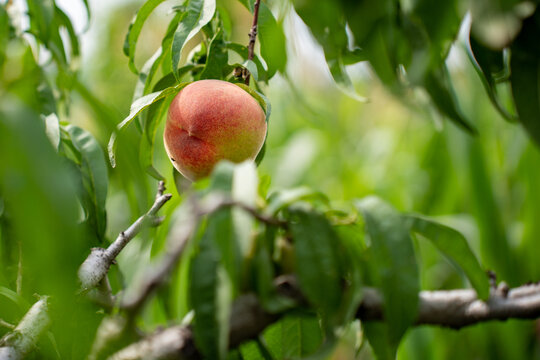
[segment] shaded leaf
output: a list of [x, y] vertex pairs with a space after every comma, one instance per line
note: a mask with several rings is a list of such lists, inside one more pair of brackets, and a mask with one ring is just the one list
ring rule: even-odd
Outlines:
[[88, 193], [91, 197], [96, 220], [95, 229], [99, 239], [103, 238], [106, 227], [106, 216], [105, 205], [108, 187], [108, 182], [107, 167], [105, 161], [105, 156], [99, 144], [93, 136], [88, 132], [74, 125], [68, 125], [66, 129], [70, 135], [72, 142], [76, 149], [80, 152], [82, 159], [83, 178], [87, 184], [85, 184]]
[[326, 218], [320, 214], [298, 209], [290, 209], [291, 221], [290, 228], [293, 239], [295, 256], [297, 263], [296, 269], [301, 289], [311, 303], [318, 307], [325, 318], [334, 315], [340, 305], [342, 296], [340, 267], [337, 256], [337, 247], [339, 243], [337, 236]]
[[517, 121], [517, 116], [509, 112], [502, 103], [497, 92], [497, 82], [501, 79], [509, 76], [510, 71], [504, 60], [504, 54], [502, 50], [498, 51], [487, 48], [476, 40], [470, 32], [465, 45], [468, 57], [479, 76], [491, 102], [497, 111], [501, 114], [504, 119], [511, 121]]
[[431, 70], [426, 76], [423, 84], [433, 102], [441, 113], [447, 117], [457, 125], [471, 134], [477, 134], [477, 130], [464, 116], [459, 108], [448, 78], [446, 67], [444, 65], [442, 68]]
[[511, 46], [510, 73], [511, 71], [510, 81], [514, 100], [517, 112], [519, 116], [519, 120], [531, 138], [538, 144], [540, 144], [540, 86], [538, 80], [540, 76], [540, 44], [537, 42], [540, 35], [540, 11], [538, 8], [534, 15], [524, 21], [522, 29]]
[[485, 273], [474, 254], [468, 245], [467, 241], [461, 233], [449, 227], [434, 221], [426, 217], [418, 215], [406, 215], [405, 219], [412, 231], [417, 233], [428, 239], [445, 255], [449, 258], [463, 270], [478, 294], [478, 297], [485, 301], [489, 296], [489, 283]]
[[195, 320], [193, 328], [197, 346], [205, 356], [211, 359], [225, 359], [228, 346], [229, 318], [232, 301], [232, 294], [230, 281], [224, 268], [220, 266], [219, 254], [210, 236], [204, 236], [201, 240], [199, 251], [194, 257], [191, 263], [190, 276], [189, 299], [195, 314]]
[[388, 337], [390, 325], [384, 322], [363, 322], [362, 325], [365, 335], [374, 352], [376, 356], [377, 360], [392, 360], [396, 359], [396, 349], [387, 345], [391, 341]]
[[223, 70], [226, 70], [228, 62], [228, 54], [227, 49], [223, 40], [223, 32], [220, 28], [214, 36], [210, 43], [208, 51], [207, 60], [201, 73], [199, 79], [222, 79], [226, 75]]
[[362, 213], [365, 221], [366, 231], [370, 239], [371, 262], [377, 286], [381, 289], [385, 304], [385, 318], [388, 323], [390, 347], [395, 351], [406, 330], [414, 323], [418, 309], [419, 277], [412, 241], [409, 231], [400, 214], [392, 207], [378, 198], [374, 197], [370, 197], [360, 200], [356, 205]]

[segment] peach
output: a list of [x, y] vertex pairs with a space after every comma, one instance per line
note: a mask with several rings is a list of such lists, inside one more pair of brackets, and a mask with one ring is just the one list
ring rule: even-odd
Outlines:
[[254, 160], [261, 149], [265, 139], [267, 128], [264, 111], [257, 101], [247, 92], [238, 86], [228, 82], [219, 80], [201, 80], [189, 84], [178, 93], [171, 103], [168, 113], [164, 134], [165, 149], [175, 168], [187, 178], [193, 181], [209, 175], [216, 164], [221, 160], [225, 159], [237, 163], [247, 160]]

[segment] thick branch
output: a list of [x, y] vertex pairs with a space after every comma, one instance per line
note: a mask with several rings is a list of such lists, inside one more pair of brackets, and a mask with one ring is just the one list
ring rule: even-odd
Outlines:
[[[478, 323], [495, 320], [506, 320], [510, 318], [533, 319], [540, 317], [540, 284], [532, 284], [505, 291], [500, 288], [492, 292], [490, 299], [486, 302], [477, 299], [474, 290], [464, 289], [445, 291], [422, 291], [420, 295], [419, 310], [417, 325], [432, 325], [456, 329]], [[114, 355], [113, 359], [117, 360], [130, 359], [143, 359], [147, 358], [158, 359], [176, 358], [181, 359], [201, 359], [200, 353], [195, 349], [193, 335], [189, 327], [181, 326], [174, 326], [155, 333], [137, 343], [131, 344]], [[237, 299], [233, 307], [231, 318], [231, 326], [229, 338], [231, 348], [256, 337], [269, 325], [279, 319], [280, 315], [270, 314], [264, 311], [254, 295], [246, 294]], [[381, 294], [373, 288], [365, 288], [364, 297], [356, 316], [363, 321], [378, 321], [383, 320], [383, 300]], [[295, 281], [288, 282], [289, 292], [299, 294], [299, 289], [295, 288]]]
[[23, 359], [35, 346], [37, 342], [42, 335], [48, 328], [51, 322], [48, 312], [48, 297], [43, 297], [35, 303], [25, 315], [15, 329], [0, 339], [0, 359], [5, 360], [12, 360]]
[[81, 285], [82, 291], [87, 291], [96, 287], [106, 276], [110, 267], [118, 255], [129, 242], [141, 231], [144, 226], [155, 225], [156, 218], [156, 214], [167, 201], [171, 198], [172, 194], [163, 194], [165, 189], [164, 182], [160, 181], [155, 201], [147, 213], [138, 218], [128, 229], [120, 233], [116, 239], [107, 249], [97, 248], [93, 248], [90, 254], [79, 269], [78, 274]]
[[[252, 26], [249, 35], [248, 56], [248, 60], [253, 60], [254, 56], [254, 50], [257, 33], [258, 23], [258, 19], [260, 3], [260, 0], [256, 0], [254, 6], [254, 13]], [[250, 80], [250, 76], [249, 72], [248, 72], [245, 79], [245, 85], [249, 85]]]
[[[522, 286], [505, 292], [497, 291], [493, 293], [486, 303], [478, 299], [474, 290], [467, 289], [443, 291], [424, 291], [420, 293], [419, 311], [417, 321], [417, 325], [435, 325], [457, 329], [481, 322], [496, 320], [506, 320], [510, 318], [533, 319], [540, 317], [540, 284]], [[383, 303], [381, 295], [373, 289], [366, 289], [363, 301], [357, 313], [358, 318], [368, 320], [383, 320]]]

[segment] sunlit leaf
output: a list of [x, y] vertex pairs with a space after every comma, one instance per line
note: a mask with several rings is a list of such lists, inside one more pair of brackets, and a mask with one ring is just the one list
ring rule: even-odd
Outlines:
[[164, 177], [155, 168], [153, 164], [155, 139], [158, 127], [161, 121], [166, 115], [172, 99], [172, 97], [168, 99], [162, 99], [155, 103], [147, 110], [147, 114], [144, 118], [144, 132], [141, 138], [139, 153], [139, 158], [142, 168], [146, 170], [148, 174], [159, 180], [164, 180]]
[[277, 22], [272, 13], [263, 0], [260, 3], [258, 25], [258, 36], [261, 46], [261, 55], [268, 66], [268, 79], [272, 78], [277, 71], [284, 72], [287, 60], [286, 44], [285, 37], [282, 26]]
[[75, 58], [80, 55], [78, 35], [73, 27], [72, 23], [69, 17], [59, 8], [55, 7], [56, 16], [60, 23], [66, 30], [68, 34], [70, 41], [70, 46], [71, 52]]
[[214, 15], [216, 8], [216, 0], [189, 0], [187, 7], [186, 12], [175, 31], [171, 46], [172, 66], [172, 71], [175, 72], [178, 67], [183, 47], [188, 41], [200, 31], [200, 29], [210, 21]]
[[58, 149], [60, 142], [60, 129], [59, 120], [55, 113], [53, 113], [47, 116], [42, 116], [43, 120], [44, 118], [46, 132], [47, 136], [55, 149]]
[[124, 44], [124, 48], [123, 48], [125, 55], [129, 57], [129, 68], [136, 74], [138, 74], [138, 71], [135, 65], [134, 61], [136, 44], [141, 31], [143, 26], [145, 22], [149, 16], [157, 6], [161, 4], [164, 0], [149, 0], [144, 3], [135, 16], [128, 30]]
[[268, 200], [268, 205], [265, 210], [268, 214], [276, 215], [279, 211], [295, 202], [303, 200], [315, 200], [325, 202], [329, 201], [325, 195], [320, 192], [316, 191], [306, 187], [299, 187], [301, 188], [290, 189], [284, 190], [277, 192], [271, 194]]
[[135, 117], [152, 104], [164, 98], [175, 95], [184, 87], [190, 83], [181, 83], [175, 86], [167, 88], [161, 91], [155, 92], [138, 99], [131, 105], [130, 113], [121, 123], [117, 125], [117, 131], [112, 134], [108, 146], [108, 151], [109, 157], [112, 167], [116, 167], [115, 154], [117, 132], [120, 131], [132, 121]]

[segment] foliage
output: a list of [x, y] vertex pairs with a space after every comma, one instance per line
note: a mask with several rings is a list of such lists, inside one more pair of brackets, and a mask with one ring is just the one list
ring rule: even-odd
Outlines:
[[[416, 320], [420, 288], [453, 288], [469, 283], [484, 301], [490, 294], [484, 267], [492, 268], [514, 285], [540, 276], [533, 254], [539, 200], [536, 188], [538, 155], [515, 126], [495, 120], [485, 124], [481, 118], [497, 117], [519, 122], [533, 141], [540, 142], [538, 79], [539, 50], [535, 40], [540, 30], [537, 3], [518, 1], [353, 1], [261, 1], [256, 55], [250, 60], [246, 37], [236, 40], [238, 12], [251, 21], [255, 1], [185, 0], [173, 4], [157, 50], [139, 66], [142, 36], [162, 0], [148, 0], [136, 11], [123, 43], [128, 69], [136, 75], [132, 94], [109, 98], [89, 87], [80, 65], [80, 43], [70, 17], [53, 1], [26, 0], [27, 14], [18, 14], [11, 0], [0, 6], [0, 155], [0, 242], [0, 319], [16, 324], [32, 304], [32, 294], [51, 295], [53, 327], [38, 343], [37, 358], [87, 357], [91, 352], [99, 325], [124, 310], [103, 308], [87, 300], [77, 287], [76, 271], [94, 246], [105, 246], [151, 205], [156, 180], [165, 180], [174, 197], [162, 210], [163, 222], [157, 229], [146, 229], [120, 256], [108, 275], [115, 293], [134, 290], [152, 261], [161, 260], [194, 206], [224, 199], [233, 203], [197, 217], [195, 230], [167, 285], [158, 291], [131, 325], [147, 333], [160, 326], [183, 321], [192, 324], [197, 348], [209, 359], [245, 359], [338, 358], [342, 350], [363, 357], [370, 347], [378, 358], [443, 357], [461, 354], [453, 345], [461, 336], [438, 330], [411, 330]], [[257, 99], [267, 115], [269, 138], [256, 164], [219, 163], [211, 177], [190, 185], [173, 170], [160, 148], [160, 126], [174, 95], [190, 82], [210, 78], [233, 81]], [[437, 133], [430, 124], [415, 125], [428, 135], [410, 151], [423, 161], [408, 161], [421, 169], [428, 185], [413, 193], [388, 171], [378, 185], [361, 178], [375, 175], [382, 163], [380, 153], [357, 153], [370, 146], [358, 121], [358, 82], [347, 74], [360, 62], [368, 65], [382, 85], [410, 108], [426, 108], [419, 93], [429, 96], [431, 105], [465, 132], [446, 126]], [[323, 49], [329, 72], [341, 90], [356, 100], [331, 92], [310, 104], [314, 89], [304, 88], [287, 69], [288, 57], [286, 19], [297, 12]], [[256, 339], [229, 349], [230, 316], [235, 299], [254, 292], [265, 310], [279, 318]], [[490, 344], [508, 336], [507, 343], [516, 343], [507, 354], [533, 355], [531, 327], [510, 324], [506, 331], [496, 325], [470, 331], [484, 343], [469, 356], [491, 356]], [[385, 322], [360, 324], [354, 318], [366, 287], [380, 288], [385, 306]], [[492, 106], [469, 103], [453, 89], [476, 75]], [[447, 63], [452, 44], [462, 43], [472, 67], [457, 81]], [[472, 211], [478, 235], [461, 234], [472, 226], [398, 210], [391, 205], [433, 215]], [[291, 273], [296, 276], [305, 301], [290, 300], [275, 290], [274, 279]], [[334, 155], [309, 169], [309, 158], [299, 159], [312, 145]], [[530, 195], [532, 200], [502, 204], [495, 188]], [[508, 218], [524, 230], [520, 246], [509, 243]], [[132, 331], [100, 355], [110, 354], [137, 338]], [[114, 102], [132, 101], [122, 122]], [[86, 107], [88, 121], [75, 121], [80, 107]], [[513, 161], [508, 165], [492, 164], [495, 155]], [[342, 120], [334, 110], [336, 104], [349, 110]], [[491, 140], [488, 147], [463, 133]], [[246, 70], [252, 75], [250, 86], [243, 85]], [[512, 166], [503, 180], [495, 172]], [[525, 214], [506, 215], [523, 205]], [[367, 164], [349, 162], [352, 153]], [[399, 171], [400, 158], [387, 161]], [[456, 271], [450, 271], [441, 255], [448, 258]], [[408, 131], [394, 124], [393, 135]], [[432, 280], [438, 267], [444, 280]], [[424, 344], [435, 337], [437, 347]], [[493, 143], [503, 148], [493, 155]], [[103, 144], [108, 141], [108, 163]], [[421, 176], [404, 183], [412, 186]], [[90, 17], [89, 4], [81, 1]], [[306, 123], [319, 131], [305, 130]], [[526, 259], [518, 267], [518, 255]], [[1, 336], [10, 328], [0, 328]]]

